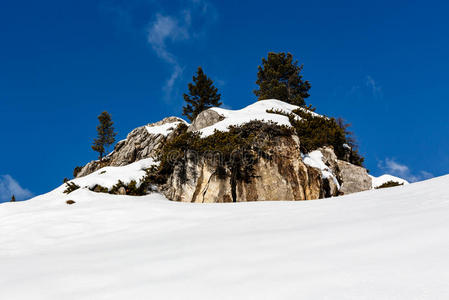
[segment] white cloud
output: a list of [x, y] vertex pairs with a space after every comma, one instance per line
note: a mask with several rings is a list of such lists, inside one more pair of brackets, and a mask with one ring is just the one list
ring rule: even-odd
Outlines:
[[[151, 26], [149, 30], [148, 37], [148, 41], [152, 46], [157, 55], [163, 59], [170, 63], [175, 63], [175, 59], [173, 55], [167, 50], [166, 43], [167, 40], [175, 41], [184, 40], [189, 38], [189, 34], [186, 27], [179, 24], [179, 20], [173, 17], [157, 14], [156, 19]], [[183, 24], [186, 26], [187, 24]]]
[[415, 182], [425, 180], [434, 177], [432, 173], [425, 171], [420, 171], [416, 174], [417, 173], [412, 173], [409, 167], [403, 164], [402, 164], [391, 158], [387, 158], [383, 161], [379, 161], [378, 167], [387, 173], [396, 176], [403, 178], [411, 182]]
[[373, 98], [376, 100], [383, 100], [383, 89], [375, 79], [371, 75], [367, 75], [359, 82], [351, 87], [345, 94], [345, 97], [354, 97], [360, 100], [369, 99]]
[[172, 74], [166, 82], [164, 89], [168, 98], [171, 93], [175, 82], [182, 73], [182, 68], [174, 55], [167, 50], [167, 41], [177, 41], [189, 39], [189, 34], [186, 27], [189, 26], [190, 21], [187, 17], [183, 20], [185, 24], [181, 25], [179, 20], [173, 17], [157, 14], [156, 19], [150, 27], [148, 34], [148, 41], [151, 45], [153, 49], [159, 57], [171, 65], [173, 69]]
[[374, 97], [381, 98], [383, 97], [382, 88], [372, 77], [368, 75], [366, 78], [365, 85], [369, 88], [371, 92]]
[[29, 190], [22, 188], [16, 180], [9, 175], [7, 174], [5, 175], [0, 175], [0, 202], [10, 201], [12, 195], [14, 195], [17, 201], [18, 200], [23, 200], [28, 198], [32, 196], [32, 194]]
[[410, 172], [409, 168], [405, 165], [403, 165], [397, 162], [392, 159], [387, 158], [385, 161], [385, 164], [386, 168], [392, 172], [396, 173], [394, 174], [404, 175]]
[[[210, 15], [215, 19], [216, 15], [207, 2], [202, 0], [191, 0], [187, 6], [176, 15], [165, 15], [161, 13], [156, 13], [154, 21], [149, 25], [147, 40], [159, 58], [160, 58], [172, 66], [172, 72], [169, 78], [167, 79], [163, 89], [166, 94], [166, 98], [169, 99], [174, 86], [177, 80], [182, 76], [183, 68], [179, 62], [177, 57], [168, 49], [168, 44], [198, 38], [201, 36], [201, 31], [205, 28], [204, 24], [198, 24], [198, 20], [207, 16], [210, 20]], [[195, 23], [195, 17], [197, 22]]]

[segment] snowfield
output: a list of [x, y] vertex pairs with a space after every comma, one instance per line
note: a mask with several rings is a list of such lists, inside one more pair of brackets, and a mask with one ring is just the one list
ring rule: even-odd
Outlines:
[[[449, 255], [449, 175], [418, 183], [321, 200], [290, 202], [261, 202], [218, 204], [196, 204], [172, 202], [157, 194], [140, 197], [110, 195], [79, 189], [68, 195], [55, 191], [24, 202], [0, 204], [0, 299], [274, 299], [449, 299]], [[77, 202], [72, 205], [65, 204], [67, 198]]]

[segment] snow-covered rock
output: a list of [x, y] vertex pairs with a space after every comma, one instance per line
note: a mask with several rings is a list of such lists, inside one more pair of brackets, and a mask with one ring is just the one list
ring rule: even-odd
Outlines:
[[[232, 110], [221, 108], [212, 108], [208, 109], [217, 113], [221, 120], [218, 118], [214, 118], [218, 121], [206, 127], [201, 128], [199, 131], [205, 137], [213, 134], [215, 130], [222, 131], [227, 131], [230, 126], [242, 125], [242, 124], [247, 123], [253, 120], [257, 120], [267, 122], [273, 122], [281, 125], [290, 126], [289, 120], [286, 116], [274, 113], [269, 113], [266, 111], [281, 111], [288, 114], [297, 109], [306, 109], [275, 99], [270, 99], [268, 100], [264, 100], [258, 101], [239, 110]], [[315, 116], [321, 116], [313, 112], [309, 111], [308, 112]], [[298, 115], [297, 119], [301, 119]]]
[[372, 189], [377, 188], [382, 185], [390, 181], [395, 182], [401, 185], [405, 185], [410, 183], [406, 180], [392, 175], [386, 174], [385, 174], [378, 177], [372, 176], [370, 174], [370, 176], [372, 180]]
[[[222, 176], [216, 174], [217, 167], [197, 155], [190, 160], [189, 153], [183, 153], [188, 161], [176, 167], [174, 172], [169, 176], [168, 183], [160, 188], [169, 199], [190, 202], [213, 202], [279, 200], [309, 200], [363, 191], [371, 188], [371, 180], [365, 169], [342, 161], [338, 160], [331, 148], [323, 148], [305, 155], [300, 152], [300, 139], [294, 134], [290, 136], [263, 142], [267, 144], [263, 146], [276, 160], [268, 160], [260, 156], [255, 166], [254, 175], [249, 182], [229, 183], [230, 179], [236, 172]], [[228, 131], [230, 126], [242, 125], [254, 120], [280, 125], [291, 126], [289, 118], [283, 114], [296, 116], [300, 120], [300, 115], [295, 115], [294, 111], [300, 109], [318, 117], [322, 116], [282, 101], [272, 99], [258, 101], [239, 110], [232, 110], [220, 108], [211, 108], [200, 113], [188, 128], [189, 132], [199, 132], [203, 138], [212, 134], [216, 131]], [[134, 129], [125, 140], [119, 142], [103, 162], [93, 161], [82, 168], [76, 177], [80, 178], [106, 166], [124, 166], [146, 158], [154, 158], [163, 144], [173, 136], [173, 129], [181, 123], [187, 124], [182, 119], [171, 117], [158, 122]]]
[[139, 127], [135, 129], [128, 134], [126, 139], [117, 143], [114, 149], [102, 162], [96, 161], [92, 161], [83, 167], [76, 177], [81, 177], [89, 174], [105, 166], [124, 166], [145, 158], [154, 158], [157, 150], [161, 146], [163, 142], [170, 138], [172, 131], [181, 123], [188, 125], [183, 119], [175, 117], [168, 117], [158, 122]]
[[156, 162], [151, 158], [147, 158], [135, 162], [128, 165], [119, 167], [111, 166], [105, 167], [98, 170], [88, 175], [82, 177], [76, 178], [70, 181], [83, 188], [92, 188], [98, 185], [109, 189], [113, 186], [118, 183], [119, 180], [125, 184], [129, 184], [133, 180], [137, 182], [137, 185], [139, 185], [140, 181], [146, 174], [145, 170], [156, 164]]
[[[337, 158], [331, 147], [323, 147], [302, 156], [304, 163], [311, 167], [315, 168], [321, 171], [323, 180], [330, 190], [332, 195], [339, 194], [349, 194], [369, 190], [372, 184], [370, 176], [365, 168], [351, 164], [345, 161], [337, 159]], [[328, 182], [324, 181], [326, 178]]]
[[[311, 167], [315, 168], [321, 171], [322, 179], [328, 179], [332, 184], [333, 182], [332, 189], [335, 192], [332, 194], [337, 194], [341, 187], [335, 174], [337, 170], [332, 170], [330, 165], [326, 165], [324, 161], [323, 152], [324, 152], [321, 148], [320, 150], [316, 150], [302, 156], [303, 162], [307, 165]], [[331, 151], [327, 151], [332, 153], [334, 161], [338, 160], [332, 150]]]

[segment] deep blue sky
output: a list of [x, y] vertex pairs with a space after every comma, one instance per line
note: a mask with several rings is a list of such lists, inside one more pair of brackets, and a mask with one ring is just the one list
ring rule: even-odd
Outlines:
[[449, 94], [448, 90], [449, 50], [449, 5], [442, 1], [216, 1], [209, 0], [159, 1], [98, 1], [88, 0], [66, 1], [3, 1], [0, 11], [0, 135], [0, 202], [11, 189], [24, 198], [45, 192], [61, 184], [62, 178], [71, 176], [73, 168], [97, 157], [89, 146], [96, 133], [97, 115], [104, 110], [111, 112], [120, 140], [135, 127], [173, 115], [181, 116], [182, 94], [199, 64], [216, 83], [228, 108], [240, 108], [253, 102], [257, 67], [269, 51], [290, 51], [304, 66], [304, 77], [312, 83], [311, 97], [306, 100], [317, 108], [317, 112], [337, 117], [341, 116], [351, 123], [371, 173], [376, 176], [387, 172], [417, 180], [449, 173]]

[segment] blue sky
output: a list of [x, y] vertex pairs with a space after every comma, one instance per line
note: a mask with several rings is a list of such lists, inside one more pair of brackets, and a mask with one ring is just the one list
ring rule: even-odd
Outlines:
[[216, 83], [226, 107], [240, 108], [253, 102], [257, 67], [269, 51], [291, 52], [304, 66], [304, 78], [312, 82], [311, 97], [306, 100], [316, 107], [319, 113], [344, 118], [351, 124], [366, 160], [366, 165], [373, 175], [391, 173], [415, 181], [449, 173], [449, 94], [448, 90], [449, 50], [449, 4], [439, 1], [218, 1], [207, 0], [157, 1], [134, 0], [122, 1], [18, 1], [3, 2], [0, 12], [0, 129], [2, 144], [0, 151], [0, 201], [8, 200], [12, 192], [22, 199], [45, 192], [60, 185], [64, 177], [71, 177], [73, 168], [97, 157], [90, 147], [96, 133], [97, 115], [104, 110], [111, 112], [120, 140], [134, 128], [170, 115], [180, 116], [183, 104], [182, 95], [196, 68], [201, 65], [205, 71]]

